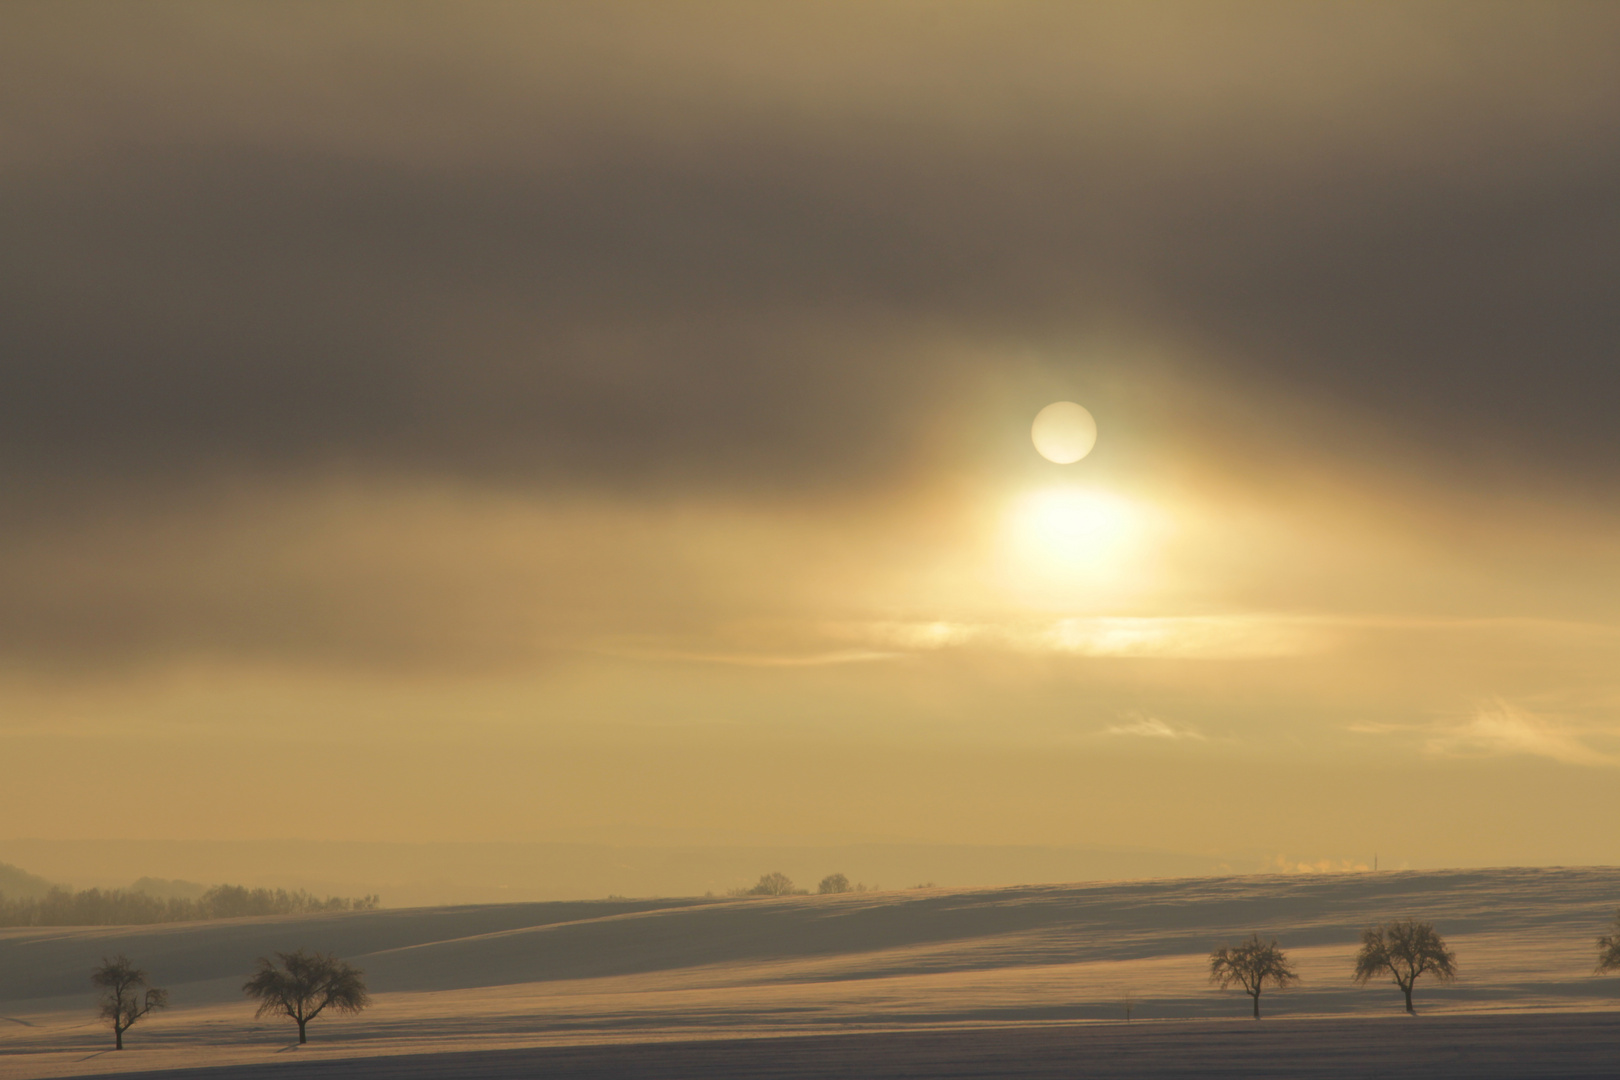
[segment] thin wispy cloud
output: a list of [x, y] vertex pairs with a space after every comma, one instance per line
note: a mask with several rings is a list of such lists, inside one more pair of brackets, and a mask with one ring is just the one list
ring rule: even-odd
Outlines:
[[1384, 722], [1366, 721], [1358, 721], [1348, 725], [1346, 730], [1356, 734], [1381, 735], [1413, 730], [1410, 725], [1403, 725]]
[[1104, 617], [1072, 617], [1040, 622], [893, 621], [848, 625], [835, 628], [834, 632], [887, 648], [920, 651], [970, 647], [1010, 652], [1100, 657], [1188, 659], [1240, 659], [1295, 656], [1321, 652], [1331, 645], [1332, 637], [1320, 619], [1262, 614], [1232, 614], [1208, 616]]
[[1568, 764], [1585, 765], [1620, 765], [1620, 758], [1593, 748], [1584, 738], [1591, 733], [1552, 717], [1532, 713], [1501, 700], [1494, 700], [1480, 706], [1467, 721], [1439, 730], [1427, 740], [1424, 747], [1428, 753], [1445, 756], [1479, 756], [1524, 755], [1543, 757]]
[[613, 654], [637, 659], [757, 667], [807, 667], [859, 663], [868, 663], [893, 659], [900, 654], [863, 650], [848, 650], [794, 654], [750, 653], [742, 652], [714, 653], [644, 650], [614, 650]]
[[1189, 728], [1176, 728], [1156, 717], [1140, 716], [1132, 719], [1128, 722], [1106, 728], [1105, 734], [1113, 736], [1139, 737], [1153, 739], [1182, 740], [1186, 739], [1204, 741], [1206, 736]]

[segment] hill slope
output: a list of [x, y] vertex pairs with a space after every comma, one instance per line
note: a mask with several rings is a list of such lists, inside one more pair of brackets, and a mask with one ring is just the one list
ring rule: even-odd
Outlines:
[[903, 1027], [1119, 1019], [1128, 994], [1137, 1020], [1246, 1016], [1247, 999], [1208, 987], [1207, 952], [1253, 931], [1279, 936], [1305, 979], [1301, 988], [1265, 997], [1267, 1016], [1395, 1016], [1401, 1004], [1394, 987], [1355, 987], [1348, 978], [1360, 928], [1387, 918], [1411, 916], [1433, 920], [1458, 953], [1461, 977], [1453, 987], [1419, 983], [1418, 1005], [1425, 1012], [1600, 1008], [1620, 999], [1620, 980], [1592, 977], [1596, 941], [1620, 901], [1620, 868], [1228, 878], [740, 900], [603, 901], [392, 910], [150, 927], [0, 931], [0, 1014], [20, 1022], [2, 1037], [7, 1051], [35, 1051], [37, 1066], [99, 1044], [103, 1033], [92, 1024], [87, 970], [100, 956], [123, 951], [171, 991], [175, 1008], [139, 1028], [132, 1042], [156, 1052], [262, 1055], [286, 1039], [281, 1024], [253, 1020], [239, 987], [259, 954], [302, 947], [337, 952], [364, 968], [378, 1003], [360, 1019], [322, 1019], [311, 1037], [328, 1051], [357, 1054], [644, 1038], [682, 1038]]
[[18, 867], [5, 863], [0, 863], [0, 894], [11, 899], [32, 899], [45, 896], [53, 887], [53, 883], [40, 876], [32, 874]]

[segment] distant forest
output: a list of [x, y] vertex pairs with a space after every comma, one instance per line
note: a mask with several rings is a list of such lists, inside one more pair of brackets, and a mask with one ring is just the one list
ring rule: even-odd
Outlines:
[[376, 894], [360, 898], [320, 897], [301, 891], [219, 885], [194, 898], [153, 896], [141, 891], [87, 889], [79, 892], [55, 887], [41, 897], [10, 899], [0, 893], [0, 927], [123, 925], [196, 921], [251, 916], [374, 910], [380, 905]]

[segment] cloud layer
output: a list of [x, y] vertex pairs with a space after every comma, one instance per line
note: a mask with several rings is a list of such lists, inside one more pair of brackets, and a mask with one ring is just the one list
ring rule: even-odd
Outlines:
[[972, 458], [998, 399], [1021, 412], [1062, 384], [1096, 391], [1158, 358], [1198, 385], [1247, 401], [1336, 416], [1370, 457], [1398, 451], [1486, 483], [1507, 467], [1610, 484], [1608, 414], [1620, 325], [1610, 300], [1620, 249], [1617, 17], [1595, 6], [1163, 6], [1150, 11], [957, 5], [826, 5], [795, 12], [744, 5], [576, 7], [385, 7], [20, 4], [5, 12], [5, 245], [0, 300], [8, 360], [0, 376], [0, 451], [12, 485], [62, 473], [144, 478], [345, 466], [534, 484], [739, 485], [748, 490], [903, 483]]
[[[22, 822], [35, 805], [98, 806], [134, 766], [175, 794], [163, 832], [282, 828], [219, 809], [269, 760], [316, 792], [341, 789], [357, 834], [470, 836], [545, 827], [596, 838], [668, 818], [695, 832], [755, 823], [781, 834], [1220, 848], [1228, 831], [1317, 871], [1425, 825], [1427, 852], [1542, 850], [1555, 824], [1580, 859], [1613, 858], [1611, 758], [1620, 598], [1615, 402], [1620, 394], [1620, 9], [1589, 4], [478, 3], [49, 3], [0, 5], [0, 739], [0, 820]], [[1096, 451], [1070, 468], [1032, 453], [1029, 420], [1051, 400], [1082, 401], [1100, 423]], [[1234, 770], [1259, 762], [1289, 805], [1210, 814]], [[1502, 802], [1502, 776], [1537, 796], [1533, 815]], [[1131, 521], [1095, 540], [1107, 506]]]

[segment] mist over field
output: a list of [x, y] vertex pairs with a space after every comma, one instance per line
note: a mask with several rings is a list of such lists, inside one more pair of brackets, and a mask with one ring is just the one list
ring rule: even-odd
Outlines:
[[959, 886], [1183, 876], [1237, 869], [1258, 871], [1279, 869], [1276, 858], [1250, 852], [1239, 868], [1211, 858], [1172, 852], [1000, 845], [857, 844], [802, 846], [760, 844], [611, 846], [598, 844], [297, 842], [293, 841], [0, 841], [0, 857], [41, 869], [52, 880], [82, 887], [121, 888], [148, 874], [207, 883], [232, 882], [343, 895], [379, 894], [388, 906], [528, 900], [587, 900], [613, 895], [637, 897], [698, 896], [753, 884], [762, 872], [780, 871], [810, 889], [827, 874], [843, 873], [854, 880], [900, 888], [923, 882]]

